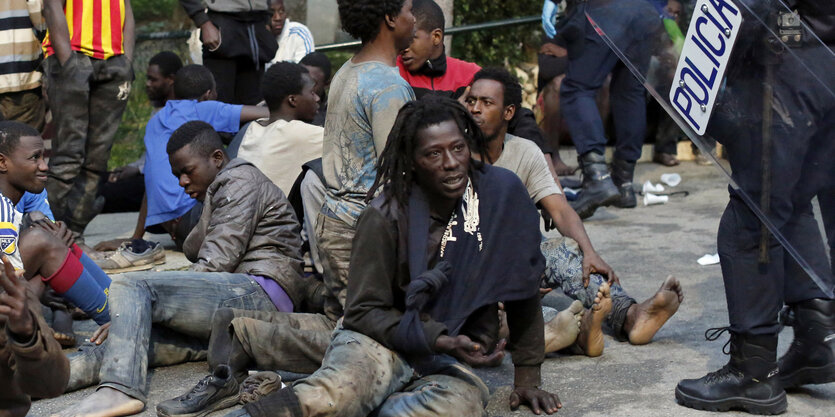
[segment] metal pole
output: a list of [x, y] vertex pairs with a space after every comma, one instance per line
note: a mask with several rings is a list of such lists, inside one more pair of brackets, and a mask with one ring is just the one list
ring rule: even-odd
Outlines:
[[[476, 31], [534, 23], [540, 21], [540, 16], [527, 16], [523, 17], [507, 19], [448, 28], [445, 30], [445, 34], [450, 35], [458, 34]], [[138, 41], [173, 39], [187, 39], [190, 35], [190, 31], [184, 30], [179, 31], [141, 33], [136, 36]], [[361, 45], [361, 41], [350, 41], [348, 42], [334, 43], [315, 46], [317, 51], [323, 52], [337, 50], [354, 48]]]

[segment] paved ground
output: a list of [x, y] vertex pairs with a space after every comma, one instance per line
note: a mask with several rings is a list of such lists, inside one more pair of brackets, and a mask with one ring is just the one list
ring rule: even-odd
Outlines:
[[[560, 356], [548, 359], [543, 367], [544, 387], [559, 393], [564, 405], [559, 416], [700, 416], [709, 414], [680, 407], [675, 403], [673, 392], [677, 380], [701, 376], [722, 366], [728, 360], [721, 350], [726, 338], [713, 342], [703, 340], [706, 328], [727, 325], [727, 320], [720, 266], [700, 266], [695, 262], [702, 255], [715, 252], [715, 237], [720, 215], [727, 200], [726, 183], [714, 168], [701, 167], [689, 162], [679, 167], [665, 168], [652, 164], [639, 164], [636, 183], [650, 180], [657, 183], [662, 172], [679, 172], [684, 180], [675, 190], [688, 190], [690, 195], [661, 206], [639, 207], [633, 210], [602, 209], [585, 224], [598, 251], [615, 268], [628, 291], [640, 301], [652, 294], [667, 274], [675, 274], [684, 284], [685, 300], [680, 310], [656, 336], [654, 342], [646, 346], [634, 346], [618, 342], [607, 336], [605, 352], [602, 357]], [[151, 394], [148, 409], [141, 415], [153, 416], [156, 402], [178, 395], [193, 385], [206, 371], [206, 363], [193, 363], [167, 368], [157, 369], [150, 373]], [[789, 395], [788, 416], [835, 416], [835, 383], [802, 389]], [[490, 416], [532, 415], [528, 410], [511, 412], [506, 404], [512, 380], [512, 367], [507, 360], [502, 367], [480, 372], [493, 392], [488, 409]], [[127, 236], [133, 228], [134, 215], [105, 215], [91, 225], [88, 240], [92, 242], [118, 236]], [[55, 399], [35, 402], [31, 415], [46, 416], [66, 408], [93, 391], [88, 389]], [[780, 352], [785, 350], [792, 336], [788, 328], [781, 336]], [[180, 258], [174, 267], [185, 265]]]

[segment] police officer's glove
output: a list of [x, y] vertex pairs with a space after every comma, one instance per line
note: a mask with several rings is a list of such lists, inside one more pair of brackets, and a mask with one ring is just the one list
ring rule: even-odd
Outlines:
[[550, 0], [544, 0], [542, 11], [542, 25], [547, 37], [552, 38], [556, 35], [556, 29], [554, 25], [555, 19], [557, 12], [557, 5], [554, 1]]

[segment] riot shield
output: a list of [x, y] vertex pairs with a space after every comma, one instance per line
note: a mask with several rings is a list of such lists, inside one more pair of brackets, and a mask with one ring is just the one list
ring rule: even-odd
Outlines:
[[[777, 0], [680, 0], [683, 7], [678, 16], [668, 15], [645, 0], [589, 0], [578, 3], [576, 12], [583, 13], [597, 33], [684, 132], [729, 179], [731, 203], [742, 202], [754, 213], [753, 223], [738, 219], [739, 234], [731, 237], [742, 247], [748, 244], [762, 265], [782, 264], [785, 274], [807, 274], [829, 298], [833, 295], [833, 247], [835, 236], [835, 54], [831, 48], [834, 39], [828, 38], [829, 46], [818, 36], [821, 32], [814, 19], [804, 15], [803, 0], [798, 1], [799, 13]], [[713, 155], [715, 142], [721, 143], [726, 151], [727, 161], [716, 160]], [[720, 257], [723, 242], [720, 225]]]

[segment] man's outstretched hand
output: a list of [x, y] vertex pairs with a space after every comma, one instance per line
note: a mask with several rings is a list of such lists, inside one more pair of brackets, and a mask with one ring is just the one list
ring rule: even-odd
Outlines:
[[6, 326], [11, 333], [23, 340], [30, 340], [35, 332], [35, 323], [27, 304], [26, 283], [20, 279], [23, 274], [23, 270], [15, 271], [10, 260], [4, 255], [2, 258], [3, 265], [0, 269], [0, 286], [3, 291], [0, 295], [0, 316], [6, 316]]
[[522, 404], [529, 406], [535, 415], [540, 415], [543, 411], [548, 415], [556, 413], [562, 405], [557, 395], [548, 392], [535, 387], [515, 387], [510, 396], [509, 403], [511, 410], [515, 411]]
[[436, 351], [448, 354], [469, 365], [475, 367], [489, 367], [498, 366], [502, 361], [505, 355], [504, 349], [506, 345], [506, 341], [504, 339], [499, 342], [493, 352], [488, 355], [486, 350], [481, 344], [473, 342], [470, 338], [464, 335], [459, 335], [454, 337], [442, 335], [436, 339], [435, 346]]

